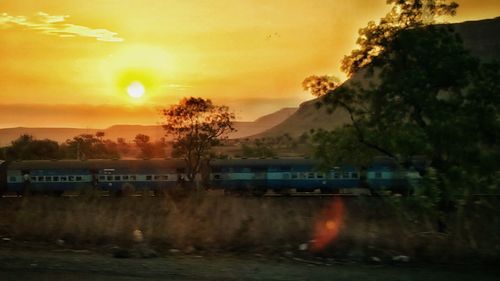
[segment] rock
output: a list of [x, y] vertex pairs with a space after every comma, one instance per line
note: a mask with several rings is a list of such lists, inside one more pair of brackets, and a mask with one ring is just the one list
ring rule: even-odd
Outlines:
[[293, 252], [289, 251], [286, 251], [283, 253], [285, 257], [293, 257], [294, 256]]
[[169, 253], [174, 254], [180, 253], [180, 250], [173, 248], [171, 249], [169, 249]]
[[370, 257], [370, 261], [376, 263], [381, 263], [381, 259], [375, 256], [371, 256], [373, 257]]
[[298, 248], [300, 251], [304, 251], [308, 250], [309, 246], [308, 243], [304, 243], [300, 244]]
[[115, 247], [113, 250], [113, 257], [116, 258], [130, 258], [132, 255], [130, 251], [129, 250], [118, 247]]
[[2, 241], [6, 241], [7, 242], [11, 241], [11, 239], [6, 237], [4, 237], [3, 236]]
[[58, 239], [57, 238], [56, 243], [58, 246], [63, 246], [65, 243], [66, 242], [62, 239]]
[[409, 262], [410, 260], [411, 259], [407, 256], [403, 255], [397, 255], [399, 256], [395, 256], [391, 259], [394, 261], [399, 262]]
[[186, 248], [184, 251], [184, 253], [189, 254], [193, 253], [193, 251], [194, 253], [196, 249], [192, 246], [191, 245], [187, 247]]
[[139, 243], [140, 243], [144, 241], [144, 237], [142, 231], [138, 229], [137, 229], [133, 231], [132, 236], [134, 242]]

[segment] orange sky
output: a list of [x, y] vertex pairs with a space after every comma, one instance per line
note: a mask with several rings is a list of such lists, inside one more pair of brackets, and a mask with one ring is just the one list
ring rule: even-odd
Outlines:
[[[115, 124], [155, 124], [161, 121], [156, 110], [176, 102], [183, 96], [201, 96], [231, 107], [240, 120], [251, 120], [284, 107], [296, 106], [312, 97], [301, 89], [301, 81], [310, 74], [331, 74], [343, 77], [339, 70], [340, 59], [353, 48], [358, 29], [365, 26], [369, 20], [378, 20], [388, 9], [384, 0], [274, 0], [245, 0], [241, 1], [225, 0], [196, 1], [138, 0], [131, 1], [103, 0], [5, 0], [0, 2], [0, 128], [20, 126], [83, 127], [105, 127]], [[500, 0], [461, 0], [457, 16], [449, 21], [456, 22], [500, 16]], [[127, 94], [126, 87], [134, 81], [140, 81], [147, 90], [141, 99], [133, 99]]]

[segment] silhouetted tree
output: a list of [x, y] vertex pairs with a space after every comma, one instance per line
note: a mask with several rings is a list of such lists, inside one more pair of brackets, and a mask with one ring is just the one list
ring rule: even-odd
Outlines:
[[89, 134], [82, 134], [66, 140], [64, 148], [68, 151], [64, 153], [68, 158], [87, 159], [95, 159], [118, 158], [119, 156], [117, 149], [114, 147], [113, 142], [109, 140], [105, 141], [99, 139], [97, 135]]
[[11, 142], [11, 146], [5, 148], [5, 159], [10, 160], [35, 160], [50, 159], [54, 159], [59, 157], [59, 146], [57, 142], [48, 139], [42, 140], [38, 140], [33, 138], [33, 136], [24, 134], [17, 139]]
[[326, 158], [330, 155], [322, 152], [335, 149], [337, 156], [344, 154], [346, 158], [352, 157], [353, 140], [363, 149], [388, 156], [402, 162], [414, 155], [426, 155], [441, 178], [440, 188], [452, 187], [446, 194], [464, 194], [465, 190], [487, 186], [494, 186], [494, 175], [500, 168], [498, 161], [493, 160], [500, 158], [500, 147], [494, 140], [500, 138], [500, 94], [500, 67], [494, 63], [485, 64], [470, 56], [459, 36], [447, 27], [426, 24], [425, 13], [438, 14], [455, 13], [456, 3], [426, 6], [420, 1], [388, 1], [394, 4], [394, 10], [377, 25], [371, 22], [366, 29], [362, 29], [358, 43], [362, 48], [354, 51], [345, 61], [344, 69], [350, 73], [363, 67], [364, 78], [372, 83], [347, 83], [330, 92], [322, 98], [322, 103], [332, 109], [340, 107], [347, 111], [351, 119], [351, 124], [330, 134], [323, 132], [315, 138], [318, 144], [318, 156]]
[[203, 158], [208, 158], [211, 147], [216, 144], [228, 133], [235, 130], [232, 123], [234, 119], [234, 114], [230, 112], [227, 106], [214, 105], [209, 99], [191, 97], [182, 99], [178, 104], [163, 110], [163, 115], [165, 119], [165, 123], [163, 126], [167, 135], [173, 137], [174, 145], [174, 154], [185, 159], [187, 170], [187, 176], [190, 181], [193, 181], [200, 170]]
[[134, 142], [141, 152], [140, 157], [147, 158], [151, 158], [153, 155], [153, 146], [151, 142], [150, 144], [150, 137], [146, 135], [142, 134], [139, 134], [135, 136]]

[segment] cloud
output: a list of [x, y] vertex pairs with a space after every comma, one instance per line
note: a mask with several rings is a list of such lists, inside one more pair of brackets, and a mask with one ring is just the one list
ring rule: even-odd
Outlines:
[[66, 20], [70, 16], [66, 15], [50, 15], [43, 12], [38, 12], [35, 17], [29, 18], [25, 16], [13, 16], [6, 13], [0, 14], [0, 28], [2, 27], [7, 28], [15, 25], [24, 27], [28, 29], [36, 30], [49, 35], [55, 35], [61, 37], [74, 37], [78, 36], [95, 38], [100, 41], [111, 42], [120, 42], [124, 39], [117, 37], [117, 33], [104, 29], [96, 29], [84, 26], [67, 23]]

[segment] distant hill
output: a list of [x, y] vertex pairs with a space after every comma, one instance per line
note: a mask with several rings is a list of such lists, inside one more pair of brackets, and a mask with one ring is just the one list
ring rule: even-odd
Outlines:
[[[105, 129], [87, 128], [35, 128], [21, 127], [0, 129], [0, 146], [4, 146], [9, 145], [11, 141], [17, 139], [20, 135], [25, 134], [33, 135], [36, 139], [51, 139], [61, 143], [78, 135], [83, 134], [94, 134], [99, 131], [105, 133], [105, 139], [115, 140], [120, 137], [132, 142], [137, 134], [144, 134], [150, 136], [152, 140], [157, 140], [164, 136], [164, 131], [160, 125], [152, 125], [148, 126], [140, 125], [115, 125]], [[268, 129], [282, 122], [295, 112], [298, 108], [284, 108], [276, 112], [263, 116], [252, 122], [235, 122], [234, 126], [238, 130], [229, 136], [231, 138], [239, 138], [253, 135]]]
[[[332, 130], [350, 122], [348, 113], [339, 109], [329, 115], [324, 107], [319, 109], [314, 105], [320, 101], [317, 98], [312, 100], [302, 103], [296, 112], [283, 122], [259, 134], [252, 136], [253, 138], [278, 136], [286, 133], [296, 137], [313, 129], [320, 129]], [[463, 22], [451, 25], [462, 37], [465, 47], [470, 50], [471, 54], [483, 60], [488, 61], [495, 60], [500, 61], [500, 17], [484, 20]], [[366, 82], [361, 71], [345, 82], [343, 83], [362, 82]]]

